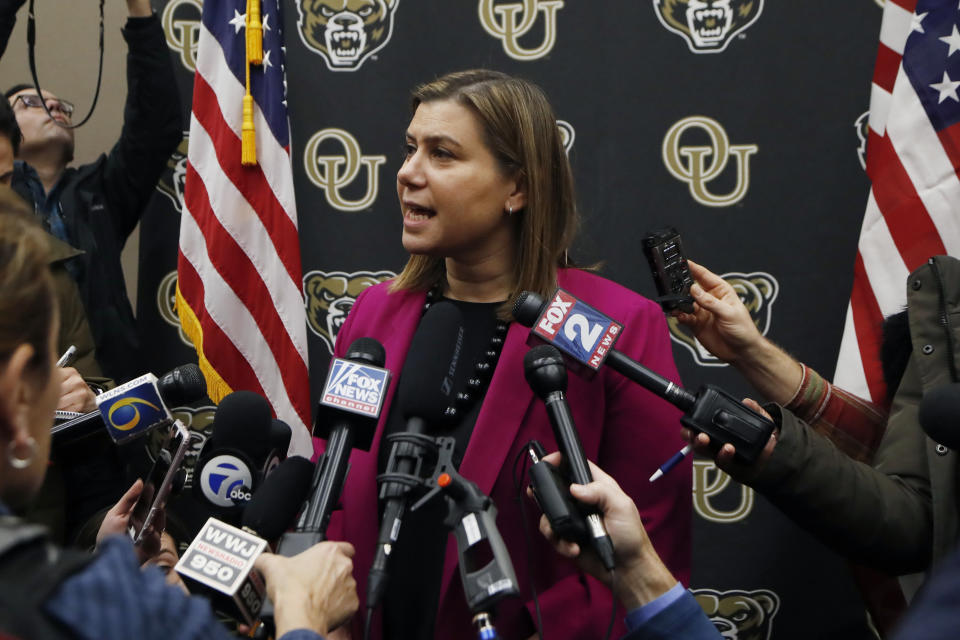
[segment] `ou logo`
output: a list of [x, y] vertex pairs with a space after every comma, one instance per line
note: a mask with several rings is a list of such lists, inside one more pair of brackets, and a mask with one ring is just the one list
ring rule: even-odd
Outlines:
[[[752, 489], [733, 481], [728, 475], [716, 467], [715, 463], [710, 460], [694, 460], [693, 493], [693, 502], [695, 511], [706, 520], [718, 523], [731, 523], [743, 520], [749, 515], [752, 510], [754, 502], [754, 493]], [[726, 504], [728, 502], [727, 489], [735, 493], [738, 486], [740, 490], [739, 502], [730, 509], [719, 509], [713, 503], [714, 498]]]
[[[200, 18], [202, 11], [202, 0], [171, 0], [164, 8], [161, 19], [162, 28], [169, 48], [179, 53], [182, 63], [190, 72], [194, 72], [196, 68], [196, 59], [201, 23]], [[175, 17], [178, 7], [189, 6], [194, 7], [196, 18], [189, 20]]]
[[[733, 205], [743, 199], [749, 186], [749, 157], [758, 151], [758, 145], [731, 145], [725, 131], [717, 121], [705, 116], [690, 116], [679, 121], [668, 130], [662, 145], [662, 156], [668, 170], [675, 178], [688, 183], [690, 192], [694, 199], [701, 204], [713, 207], [724, 207]], [[707, 190], [707, 184], [722, 174], [732, 154], [736, 159], [736, 183], [732, 191], [725, 195], [716, 195]], [[710, 146], [680, 146], [680, 137], [690, 129], [700, 129], [706, 133], [710, 141]], [[707, 157], [711, 160], [708, 166]]]
[[170, 272], [163, 278], [158, 286], [156, 300], [158, 311], [161, 318], [169, 325], [177, 329], [179, 338], [184, 345], [193, 349], [193, 343], [185, 333], [182, 328], [176, 308], [176, 303], [177, 271], [175, 270]]
[[[524, 0], [520, 3], [503, 4], [495, 6], [493, 0], [480, 0], [478, 8], [479, 17], [483, 27], [488, 34], [501, 40], [505, 52], [512, 58], [518, 60], [533, 60], [543, 57], [552, 50], [556, 41], [556, 21], [557, 13], [564, 5], [564, 0]], [[529, 32], [537, 21], [538, 13], [543, 13], [545, 21], [543, 41], [536, 47], [531, 49], [524, 49], [517, 40]]]
[[[359, 211], [370, 207], [377, 198], [379, 176], [378, 167], [386, 162], [386, 156], [382, 155], [362, 156], [358, 141], [347, 131], [337, 128], [329, 128], [316, 132], [307, 143], [304, 152], [304, 163], [306, 172], [311, 182], [324, 191], [326, 200], [332, 207], [344, 211]], [[353, 182], [360, 172], [362, 166], [367, 168], [367, 187], [366, 194], [358, 200], [349, 200], [340, 191]], [[336, 140], [343, 147], [344, 155], [319, 155], [318, 150], [321, 144], [330, 139]]]

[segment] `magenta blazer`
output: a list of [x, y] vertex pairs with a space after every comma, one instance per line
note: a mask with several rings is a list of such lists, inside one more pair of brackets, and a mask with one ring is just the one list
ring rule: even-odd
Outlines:
[[[591, 640], [603, 637], [612, 610], [610, 589], [578, 571], [573, 563], [557, 555], [538, 531], [539, 510], [524, 496], [531, 547], [527, 552], [520, 510], [511, 475], [512, 462], [528, 440], [535, 437], [550, 451], [558, 450], [543, 403], [535, 397], [524, 378], [523, 365], [529, 330], [515, 322], [511, 326], [459, 471], [493, 499], [499, 511], [497, 525], [511, 554], [523, 597], [500, 603], [495, 622], [501, 637], [523, 639], [533, 632], [534, 608], [530, 593], [530, 580], [537, 589], [546, 637]], [[606, 367], [589, 380], [570, 374], [567, 395], [586, 455], [615, 478], [636, 503], [650, 538], [666, 565], [686, 585], [689, 579], [691, 547], [692, 471], [690, 457], [653, 485], [647, 480], [657, 467], [681, 448], [679, 410]], [[370, 452], [354, 451], [342, 498], [343, 511], [334, 512], [328, 532], [330, 540], [347, 540], [355, 546], [354, 570], [363, 614], [367, 579], [378, 533], [377, 454], [397, 379], [421, 315], [425, 294], [408, 292], [388, 293], [388, 282], [363, 290], [337, 337], [335, 353], [339, 358], [357, 337], [374, 337], [386, 347], [386, 367], [394, 373]], [[566, 269], [558, 272], [559, 285], [625, 326], [616, 348], [671, 380], [679, 382], [665, 320], [657, 304], [619, 285], [582, 270]], [[434, 637], [445, 640], [474, 637], [470, 616], [459, 581], [456, 546], [452, 535], [448, 537]], [[362, 637], [363, 615], [356, 615], [352, 627], [354, 640]], [[624, 634], [623, 611], [618, 611], [614, 638]], [[389, 579], [407, 581], [415, 588], [417, 576], [392, 575]], [[378, 612], [371, 638], [382, 638]]]

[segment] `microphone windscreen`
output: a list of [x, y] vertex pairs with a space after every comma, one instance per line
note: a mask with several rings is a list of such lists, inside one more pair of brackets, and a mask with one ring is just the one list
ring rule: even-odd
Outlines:
[[278, 452], [283, 456], [285, 456], [290, 444], [292, 433], [292, 429], [289, 424], [280, 419], [274, 418], [271, 422], [269, 439], [270, 447]]
[[528, 327], [532, 327], [542, 312], [546, 303], [543, 298], [534, 292], [528, 291], [523, 291], [518, 296], [514, 303], [512, 313], [515, 319], [522, 325]]
[[453, 378], [450, 373], [459, 365], [468, 367], [471, 363], [461, 362], [461, 350], [463, 343], [463, 319], [459, 308], [449, 301], [441, 301], [431, 305], [422, 318], [412, 339], [411, 345], [397, 386], [397, 401], [406, 420], [412, 417], [422, 418], [427, 424], [439, 424], [445, 421], [444, 411], [453, 401]]
[[524, 369], [525, 377], [532, 390], [541, 398], [546, 398], [547, 395], [556, 391], [565, 391], [567, 387], [567, 368], [561, 352], [554, 346], [547, 344], [543, 344], [531, 348], [524, 356]]
[[194, 363], [190, 363], [178, 367], [163, 375], [157, 382], [158, 391], [166, 404], [170, 406], [182, 406], [203, 399], [207, 393], [206, 382], [198, 365]]
[[271, 436], [272, 410], [267, 400], [258, 394], [247, 391], [235, 391], [224, 397], [215, 411], [211, 436], [212, 446], [216, 448], [227, 447], [237, 449], [244, 452], [257, 464], [262, 464], [271, 450]]
[[291, 456], [281, 463], [267, 477], [247, 504], [243, 513], [242, 526], [255, 532], [260, 537], [269, 541], [277, 540], [293, 523], [294, 518], [306, 499], [311, 487], [314, 464], [302, 456]]
[[355, 340], [350, 346], [345, 354], [345, 359], [382, 368], [385, 363], [386, 354], [383, 345], [375, 339], [368, 337], [362, 337]]
[[918, 409], [918, 416], [921, 427], [932, 440], [951, 449], [960, 450], [960, 383], [951, 383], [930, 390], [924, 393]]

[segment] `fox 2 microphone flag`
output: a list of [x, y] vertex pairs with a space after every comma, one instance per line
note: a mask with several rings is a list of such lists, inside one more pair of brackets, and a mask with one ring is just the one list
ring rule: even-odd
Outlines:
[[195, 74], [183, 216], [180, 230], [176, 303], [181, 325], [195, 345], [211, 398], [216, 402], [234, 390], [249, 390], [267, 397], [278, 417], [292, 426], [290, 454], [313, 455], [309, 431], [310, 413], [305, 306], [301, 291], [302, 273], [289, 144], [289, 129], [285, 98], [282, 19], [278, 0], [219, 0], [204, 3]]
[[931, 256], [946, 254], [960, 256], [960, 62], [960, 3], [956, 0], [886, 0], [871, 94], [867, 151], [867, 171], [872, 183], [858, 245], [853, 286], [834, 382], [846, 390], [882, 403], [886, 393], [878, 356], [883, 318], [904, 308], [907, 276]]

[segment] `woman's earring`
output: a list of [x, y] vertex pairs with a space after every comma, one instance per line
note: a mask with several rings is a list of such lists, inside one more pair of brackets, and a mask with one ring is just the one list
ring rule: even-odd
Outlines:
[[17, 440], [12, 440], [9, 444], [7, 450], [7, 455], [8, 461], [13, 468], [19, 470], [25, 469], [31, 465], [36, 454], [36, 440], [31, 436], [27, 436], [26, 445], [29, 451], [25, 457], [17, 455]]
[[508, 205], [508, 216], [512, 216], [513, 212], [513, 207]]

